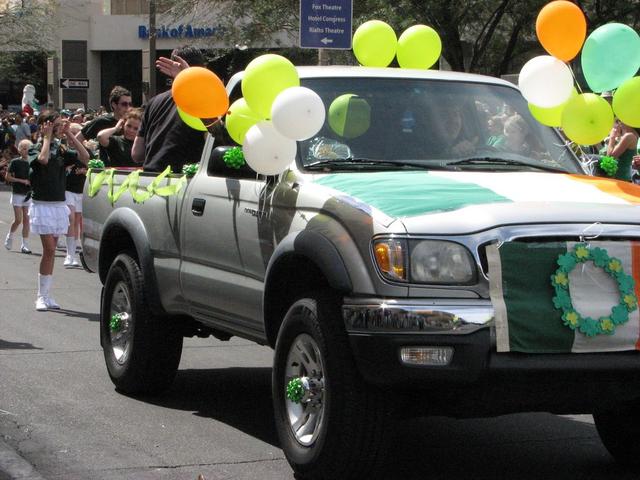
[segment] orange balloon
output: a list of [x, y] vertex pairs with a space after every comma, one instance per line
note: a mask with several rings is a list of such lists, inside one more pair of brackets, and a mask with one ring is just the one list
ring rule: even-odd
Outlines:
[[172, 85], [172, 92], [173, 100], [180, 109], [187, 114], [197, 118], [213, 118], [222, 116], [227, 112], [229, 105], [229, 98], [223, 83], [212, 71], [202, 67], [189, 67], [178, 74], [175, 78]]
[[543, 7], [538, 15], [536, 23], [536, 31], [539, 41], [548, 53], [561, 60], [567, 62], [573, 59], [579, 52], [585, 40], [587, 28], [585, 16], [579, 7], [570, 1], [562, 0], [555, 0]]

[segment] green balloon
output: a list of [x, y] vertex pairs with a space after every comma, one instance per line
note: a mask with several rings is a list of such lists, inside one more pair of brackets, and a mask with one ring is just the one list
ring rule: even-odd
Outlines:
[[225, 118], [225, 124], [227, 131], [232, 139], [237, 143], [241, 145], [243, 144], [245, 134], [255, 124], [262, 120], [258, 115], [249, 108], [244, 98], [241, 98], [232, 103]]
[[555, 107], [547, 108], [537, 106], [531, 103], [528, 103], [529, 110], [533, 117], [539, 122], [544, 125], [555, 127], [560, 127], [562, 120], [562, 114], [566, 105], [570, 100], [578, 95], [577, 90], [574, 88], [570, 99], [563, 103]]
[[562, 114], [562, 119], [561, 126], [566, 136], [571, 140], [580, 145], [593, 145], [602, 141], [608, 134], [613, 126], [614, 120], [613, 111], [607, 101], [598, 95], [590, 93], [586, 93], [577, 96], [571, 99], [566, 105]]
[[366, 100], [354, 94], [344, 94], [334, 99], [328, 110], [328, 122], [331, 129], [337, 134], [345, 138], [352, 139], [360, 136], [366, 132], [370, 126], [370, 118], [371, 110], [370, 106]]
[[612, 106], [615, 114], [624, 124], [634, 127], [640, 127], [640, 77], [635, 77], [623, 83], [616, 91], [613, 97]]
[[587, 38], [583, 47], [581, 57], [581, 64], [586, 81], [593, 92], [600, 92], [613, 90], [617, 88], [625, 81], [633, 77], [640, 67], [640, 36], [629, 26], [618, 23], [609, 23], [595, 29]]
[[248, 106], [263, 119], [271, 119], [271, 106], [278, 94], [287, 88], [301, 85], [295, 66], [287, 58], [274, 54], [265, 54], [254, 59], [246, 67], [241, 85], [242, 93]]
[[196, 130], [201, 131], [208, 131], [201, 119], [190, 115], [183, 111], [178, 107], [176, 106], [178, 112], [180, 117], [183, 121], [185, 123], [190, 127]]
[[403, 68], [428, 69], [437, 61], [440, 56], [442, 48], [442, 43], [439, 35], [433, 28], [423, 25], [414, 25], [403, 32], [398, 40], [397, 51], [397, 56], [398, 64]]
[[353, 51], [359, 63], [364, 66], [371, 67], [387, 67], [393, 60], [396, 54], [397, 44], [396, 34], [391, 26], [384, 22], [379, 20], [370, 20], [359, 26], [353, 36]]

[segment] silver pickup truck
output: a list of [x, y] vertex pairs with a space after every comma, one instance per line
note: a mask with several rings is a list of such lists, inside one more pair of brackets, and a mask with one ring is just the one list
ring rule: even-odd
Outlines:
[[[157, 392], [168, 387], [177, 373], [184, 336], [240, 337], [274, 347], [273, 382], [274, 415], [282, 448], [298, 478], [368, 478], [384, 456], [387, 422], [397, 413], [412, 415], [487, 416], [516, 412], [593, 413], [602, 440], [615, 459], [632, 467], [640, 462], [640, 320], [635, 282], [640, 279], [640, 187], [590, 175], [557, 131], [535, 122], [517, 88], [494, 78], [447, 72], [353, 67], [299, 67], [300, 82], [321, 96], [327, 111], [324, 127], [312, 138], [298, 142], [296, 159], [279, 176], [259, 176], [246, 165], [234, 169], [223, 160], [230, 147], [209, 134], [197, 172], [176, 195], [154, 196], [139, 204], [126, 192], [114, 203], [108, 197], [130, 172], [116, 171], [112, 185], [85, 195], [83, 245], [85, 265], [102, 279], [101, 340], [109, 376], [122, 392]], [[228, 85], [231, 102], [240, 97], [240, 73]], [[136, 187], [144, 189], [156, 175], [141, 173]]]

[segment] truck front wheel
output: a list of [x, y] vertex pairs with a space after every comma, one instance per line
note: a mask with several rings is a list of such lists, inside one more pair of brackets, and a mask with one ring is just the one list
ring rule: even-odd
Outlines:
[[276, 426], [283, 451], [298, 478], [311, 479], [335, 479], [370, 478], [382, 459], [385, 410], [382, 395], [364, 383], [356, 369], [342, 321], [339, 300], [327, 292], [319, 292], [298, 300], [289, 308], [278, 335], [275, 352], [272, 385]]
[[636, 469], [640, 468], [640, 442], [637, 441], [640, 436], [640, 402], [637, 401], [634, 403], [622, 405], [610, 410], [597, 412], [593, 414], [596, 427], [600, 437], [604, 445], [616, 461], [626, 466]]
[[109, 375], [117, 389], [126, 393], [156, 393], [169, 387], [174, 379], [181, 357], [183, 337], [176, 325], [170, 323], [169, 319], [153, 315], [149, 310], [145, 296], [142, 271], [132, 256], [123, 252], [115, 258], [108, 272], [104, 287], [101, 310], [101, 342]]

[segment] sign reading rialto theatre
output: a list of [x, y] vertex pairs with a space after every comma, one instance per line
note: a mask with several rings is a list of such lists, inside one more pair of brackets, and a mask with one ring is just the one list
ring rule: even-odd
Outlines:
[[300, 0], [300, 46], [304, 48], [351, 49], [352, 27], [352, 0]]
[[[217, 27], [197, 27], [190, 24], [171, 26], [163, 25], [156, 26], [156, 38], [160, 39], [165, 38], [201, 38], [219, 36], [223, 36], [223, 28], [219, 26]], [[149, 38], [149, 30], [147, 26], [143, 25], [138, 25], [138, 37], [144, 39]]]

